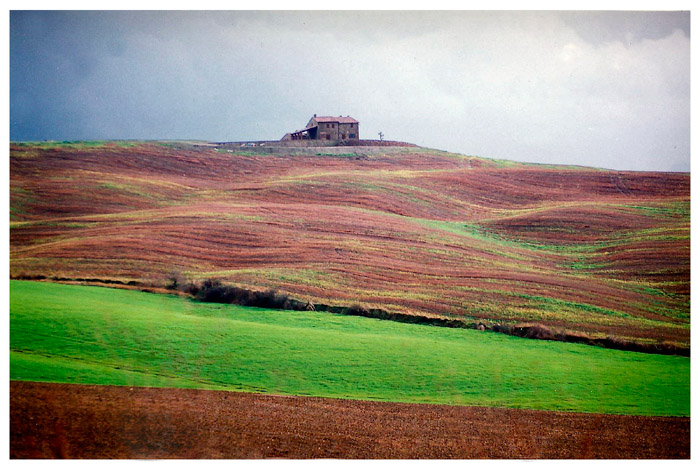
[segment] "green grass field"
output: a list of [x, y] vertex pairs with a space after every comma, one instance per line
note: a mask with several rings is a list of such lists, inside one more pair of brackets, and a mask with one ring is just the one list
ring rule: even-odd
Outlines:
[[229, 305], [201, 304], [180, 297], [104, 288], [18, 281], [10, 282], [10, 379], [73, 383], [198, 388], [408, 402], [437, 403], [621, 414], [690, 416], [690, 363], [689, 358], [632, 353], [573, 344], [522, 339], [494, 333], [403, 324], [388, 321], [311, 312], [275, 311]]

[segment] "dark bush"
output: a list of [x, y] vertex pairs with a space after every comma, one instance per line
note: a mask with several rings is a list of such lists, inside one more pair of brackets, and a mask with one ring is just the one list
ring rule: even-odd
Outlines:
[[280, 293], [273, 289], [260, 292], [229, 285], [223, 285], [219, 280], [213, 279], [206, 279], [199, 285], [191, 283], [187, 285], [186, 290], [188, 293], [193, 294], [196, 300], [204, 302], [209, 302], [230, 304], [234, 304], [272, 309], [280, 309], [303, 310], [307, 308], [307, 303], [292, 299], [286, 294]]
[[199, 293], [200, 289], [199, 285], [191, 281], [190, 281], [183, 287], [183, 291], [194, 296], [195, 296]]
[[345, 309], [344, 314], [356, 316], [371, 317], [369, 311], [365, 308], [357, 304], [354, 304], [349, 307]]
[[165, 284], [165, 288], [169, 290], [180, 290], [184, 287], [185, 283], [185, 278], [181, 273], [176, 271], [172, 271], [169, 275], [167, 279]]
[[517, 325], [512, 328], [512, 334], [521, 337], [534, 339], [547, 340], [556, 340], [556, 334], [551, 330], [545, 326], [537, 324], [533, 325]]
[[12, 279], [19, 280], [43, 280], [47, 279], [47, 277], [43, 275], [29, 275], [25, 273], [21, 273], [21, 274], [11, 277]]

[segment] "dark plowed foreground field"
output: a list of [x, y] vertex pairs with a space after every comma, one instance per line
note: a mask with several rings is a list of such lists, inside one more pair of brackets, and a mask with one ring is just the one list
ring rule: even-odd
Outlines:
[[617, 172], [586, 168], [530, 165], [471, 157], [419, 148], [348, 148], [346, 153], [327, 154], [325, 149], [309, 149], [309, 155], [259, 154], [177, 144], [119, 143], [11, 144], [11, 276], [28, 278], [97, 279], [163, 287], [171, 274], [193, 280], [215, 277], [253, 290], [276, 288], [300, 300], [333, 305], [358, 304], [411, 314], [464, 317], [474, 321], [539, 324], [596, 337], [609, 336], [645, 343], [666, 343], [689, 348], [690, 237], [690, 174]]
[[690, 457], [690, 418], [669, 418], [563, 413], [490, 408], [386, 403], [194, 390], [88, 386], [23, 382], [10, 382], [10, 458], [17, 458], [315, 458], [528, 458], [686, 459]]

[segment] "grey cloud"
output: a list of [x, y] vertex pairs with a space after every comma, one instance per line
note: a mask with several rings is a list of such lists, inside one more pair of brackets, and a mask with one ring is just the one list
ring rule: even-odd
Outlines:
[[677, 30], [682, 31], [686, 37], [690, 37], [690, 11], [638, 11], [634, 12], [614, 11], [599, 12], [585, 11], [562, 12], [562, 17], [568, 26], [572, 27], [583, 39], [597, 45], [616, 41], [627, 44], [644, 40], [654, 40], [667, 37]]

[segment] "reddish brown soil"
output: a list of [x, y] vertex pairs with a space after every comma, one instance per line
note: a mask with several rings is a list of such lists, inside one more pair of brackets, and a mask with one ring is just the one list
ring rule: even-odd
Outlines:
[[10, 274], [15, 277], [95, 278], [164, 286], [170, 272], [180, 272], [190, 278], [219, 277], [222, 281], [257, 290], [275, 288], [301, 300], [327, 304], [354, 304], [410, 314], [464, 316], [484, 321], [533, 322], [588, 334], [616, 335], [626, 339], [670, 343], [689, 348], [690, 245], [689, 228], [690, 176], [686, 173], [646, 173], [514, 164], [501, 167], [491, 160], [463, 157], [417, 148], [358, 157], [233, 153], [180, 145], [143, 144], [125, 149], [113, 144], [85, 147], [12, 145], [10, 149], [11, 193]]
[[436, 459], [459, 458], [540, 458], [687, 459], [690, 455], [690, 418], [669, 418], [563, 413], [506, 409], [389, 403], [192, 390], [69, 385], [25, 382], [10, 382], [10, 458], [119, 458], [343, 458], [423, 458]]

